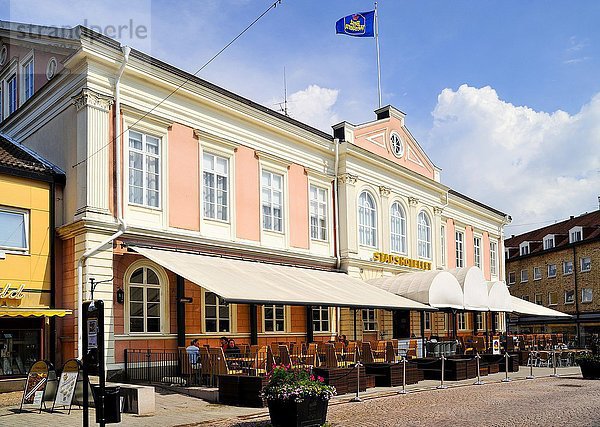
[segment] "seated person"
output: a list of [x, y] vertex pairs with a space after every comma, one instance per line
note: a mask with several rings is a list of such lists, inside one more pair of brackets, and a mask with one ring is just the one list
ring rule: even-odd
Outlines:
[[227, 348], [224, 350], [225, 354], [240, 354], [240, 350], [238, 346], [236, 344], [234, 339], [230, 339], [228, 342]]
[[229, 347], [229, 338], [223, 336], [220, 338], [220, 342], [221, 348], [222, 348], [224, 352], [226, 352], [228, 347]]
[[188, 347], [186, 347], [186, 352], [189, 356], [190, 362], [194, 368], [199, 367], [198, 359], [199, 357], [199, 348], [198, 339], [193, 339]]

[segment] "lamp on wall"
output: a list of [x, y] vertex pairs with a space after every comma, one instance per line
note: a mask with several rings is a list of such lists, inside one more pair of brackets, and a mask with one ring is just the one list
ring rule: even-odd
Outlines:
[[120, 286], [117, 290], [116, 295], [117, 303], [122, 304], [124, 303], [124, 291]]

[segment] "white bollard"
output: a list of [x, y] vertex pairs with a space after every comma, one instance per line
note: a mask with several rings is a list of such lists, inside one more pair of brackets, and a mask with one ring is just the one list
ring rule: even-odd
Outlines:
[[557, 350], [553, 349], [552, 356], [553, 370], [553, 374], [549, 375], [552, 377], [559, 377], [559, 375], [557, 372], [556, 352], [556, 351]]
[[473, 384], [476, 385], [484, 385], [484, 383], [480, 378], [480, 356], [478, 352], [475, 357], [477, 362], [477, 381]]
[[437, 389], [447, 389], [447, 387], [448, 386], [444, 385], [445, 365], [445, 357], [443, 353], [441, 356], [442, 365], [441, 363], [441, 382], [439, 386], [437, 386]]
[[535, 379], [535, 377], [533, 373], [533, 353], [530, 351], [528, 359], [530, 367], [530, 373], [527, 377], [526, 375], [526, 379]]
[[500, 381], [505, 382], [510, 382], [511, 380], [508, 375], [509, 365], [509, 355], [506, 351], [505, 353], [505, 378]]
[[359, 362], [361, 361], [358, 361], [355, 366], [357, 370], [357, 387], [356, 396], [350, 400], [352, 401], [350, 402], [362, 402], [362, 400], [359, 395], [360, 391], [360, 367], [363, 365]]
[[404, 356], [401, 361], [401, 362], [403, 365], [403, 381], [402, 388], [399, 392], [398, 390], [398, 394], [405, 394], [409, 393], [406, 390], [406, 368], [407, 360]]

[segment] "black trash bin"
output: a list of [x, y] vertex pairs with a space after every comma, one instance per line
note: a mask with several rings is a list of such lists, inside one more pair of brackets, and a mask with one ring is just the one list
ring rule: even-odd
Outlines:
[[120, 391], [120, 387], [118, 386], [105, 387], [103, 412], [100, 407], [100, 388], [96, 384], [94, 387], [94, 394], [96, 410], [96, 423], [101, 423], [102, 411], [104, 414], [104, 423], [108, 424], [121, 422], [121, 410]]

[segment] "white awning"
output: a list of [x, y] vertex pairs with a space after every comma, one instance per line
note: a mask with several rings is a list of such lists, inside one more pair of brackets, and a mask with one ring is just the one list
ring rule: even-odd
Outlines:
[[448, 272], [439, 270], [433, 270], [431, 271], [401, 274], [393, 276], [371, 279], [366, 282], [393, 294], [405, 297], [436, 308], [446, 308], [463, 309], [463, 294], [460, 285], [454, 276]]
[[569, 315], [552, 309], [512, 296], [511, 297], [512, 311], [515, 313], [520, 314], [537, 316], [560, 317], [572, 317]]
[[458, 281], [462, 289], [464, 300], [463, 306], [465, 310], [480, 311], [489, 311], [488, 292], [487, 285], [482, 270], [477, 267], [473, 266], [471, 267], [467, 267], [448, 270]]
[[489, 306], [490, 311], [501, 312], [512, 312], [512, 302], [510, 293], [505, 283], [500, 281], [487, 281], [488, 296], [488, 300]]
[[232, 259], [165, 250], [136, 247], [129, 248], [176, 274], [218, 295], [230, 303], [282, 304], [307, 306], [314, 305], [369, 308], [424, 310], [432, 310], [428, 306], [384, 291], [346, 274]]

